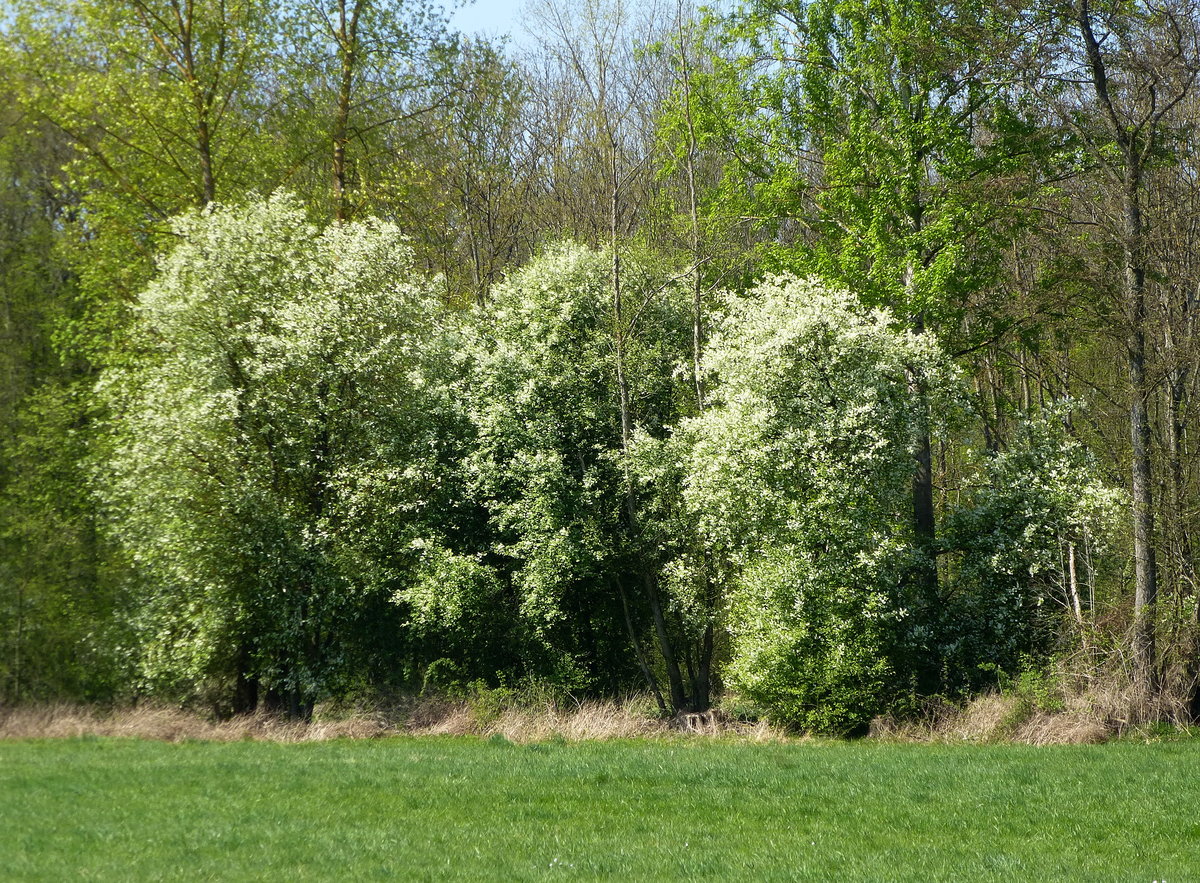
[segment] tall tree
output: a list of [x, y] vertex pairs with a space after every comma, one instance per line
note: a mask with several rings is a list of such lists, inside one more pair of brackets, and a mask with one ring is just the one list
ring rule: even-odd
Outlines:
[[[606, 241], [610, 260], [611, 328], [612, 355], [618, 402], [621, 447], [625, 464], [625, 516], [633, 533], [638, 533], [639, 509], [629, 464], [637, 416], [632, 390], [628, 354], [645, 309], [645, 301], [629, 300], [625, 287], [622, 256], [637, 204], [629, 198], [635, 184], [650, 177], [648, 167], [653, 128], [637, 125], [655, 70], [638, 63], [635, 40], [640, 35], [645, 43], [655, 34], [657, 9], [644, 10], [640, 18], [621, 0], [605, 3], [594, 0], [573, 4], [548, 1], [541, 7], [540, 16], [553, 40], [550, 45], [563, 69], [580, 87], [586, 110], [583, 129], [595, 154], [596, 165], [603, 170], [604, 204], [607, 209]], [[678, 712], [690, 708], [674, 637], [668, 624], [666, 604], [653, 562], [643, 559], [640, 577], [666, 674], [672, 707]], [[653, 290], [644, 296], [654, 298]]]
[[76, 354], [96, 361], [117, 352], [108, 339], [119, 338], [127, 304], [152, 271], [152, 258], [167, 218], [183, 210], [273, 184], [279, 173], [279, 152], [262, 124], [276, 104], [262, 86], [277, 32], [269, 4], [253, 0], [230, 2], [223, 0], [55, 0], [49, 4], [20, 2], [8, 36], [19, 83], [16, 99], [28, 113], [59, 130], [73, 145], [76, 153], [66, 169], [67, 183], [82, 203], [62, 241], [75, 255], [73, 262], [87, 304], [68, 344]]
[[[480, 438], [471, 466], [479, 497], [490, 510], [496, 539], [494, 553], [512, 582], [523, 618], [541, 643], [561, 657], [560, 671], [573, 673], [583, 687], [608, 680], [614, 689], [628, 688], [627, 673], [638, 673], [663, 706], [684, 711], [689, 701], [674, 653], [677, 639], [663, 597], [656, 614], [647, 581], [658, 591], [659, 565], [650, 522], [654, 491], [637, 482], [631, 459], [634, 430], [660, 440], [690, 398], [672, 377], [672, 367], [687, 356], [687, 304], [681, 285], [639, 259], [623, 261], [622, 290], [641, 315], [622, 348], [624, 374], [618, 374], [613, 337], [611, 255], [572, 244], [551, 249], [496, 289], [486, 311], [475, 350], [479, 373], [471, 407]], [[662, 696], [660, 664], [668, 673], [667, 695]]]
[[408, 216], [431, 220], [410, 230], [432, 268], [444, 276], [448, 298], [460, 300], [465, 296], [482, 305], [490, 289], [509, 268], [523, 263], [544, 231], [538, 229], [539, 201], [544, 183], [544, 148], [533, 135], [540, 121], [532, 119], [532, 86], [525, 67], [485, 40], [462, 42], [450, 74], [456, 88], [448, 101], [427, 116], [421, 141], [421, 171], [434, 185], [413, 190]]
[[[1195, 532], [1200, 526], [1196, 501], [1196, 450], [1192, 439], [1198, 401], [1195, 394], [1200, 357], [1197, 319], [1200, 308], [1200, 183], [1194, 173], [1200, 158], [1200, 146], [1190, 134], [1200, 123], [1200, 95], [1195, 88], [1176, 110], [1166, 143], [1170, 160], [1153, 167], [1147, 188], [1148, 212], [1154, 221], [1146, 237], [1147, 262], [1156, 269], [1153, 279], [1152, 311], [1157, 327], [1155, 335], [1160, 364], [1163, 479], [1159, 509], [1162, 519], [1164, 559], [1158, 565], [1167, 569], [1179, 615], [1176, 621], [1200, 621], [1196, 604], [1200, 594], [1197, 572]], [[1183, 615], [1187, 602], [1193, 607], [1190, 617]]]
[[107, 666], [93, 650], [124, 615], [114, 617], [123, 563], [98, 523], [90, 476], [104, 452], [95, 421], [103, 410], [92, 388], [101, 366], [138, 358], [127, 337], [133, 295], [153, 272], [153, 259], [170, 214], [270, 182], [278, 153], [260, 128], [273, 103], [264, 90], [264, 68], [274, 46], [273, 18], [266, 3], [216, 0], [53, 0], [49, 4], [18, 1], [6, 6], [2, 46], [8, 83], [26, 128], [50, 132], [62, 146], [49, 195], [57, 205], [48, 227], [60, 275], [43, 290], [48, 299], [63, 294], [48, 331], [54, 346], [46, 361], [56, 365], [24, 406], [11, 461], [21, 466], [9, 488], [14, 524], [20, 524], [19, 560], [32, 589], [54, 599], [57, 618], [75, 612], [93, 621], [76, 638], [78, 664], [62, 665], [62, 671], [103, 671]]
[[247, 711], [261, 694], [273, 693], [293, 715], [310, 714], [313, 702], [361, 666], [373, 618], [390, 618], [396, 629], [381, 639], [402, 647], [398, 616], [389, 602], [415, 570], [415, 549], [430, 537], [426, 515], [440, 510], [440, 457], [451, 447], [443, 431], [455, 425], [445, 390], [450, 363], [435, 298], [412, 271], [411, 251], [393, 224], [349, 223], [322, 229], [307, 223], [297, 199], [278, 196], [240, 208], [186, 215], [174, 223], [179, 242], [139, 301], [137, 338], [148, 353], [138, 364], [106, 373], [101, 384], [112, 405], [112, 449], [102, 490], [110, 529], [132, 560], [135, 592], [140, 599], [141, 673], [147, 686], [178, 695], [205, 695]]
[[1053, 39], [1045, 42], [1050, 49], [1046, 82], [1058, 85], [1057, 109], [1062, 120], [1073, 129], [1113, 194], [1114, 212], [1105, 226], [1120, 255], [1120, 316], [1129, 401], [1128, 415], [1135, 585], [1133, 650], [1140, 682], [1151, 687], [1155, 682], [1155, 644], [1154, 611], [1159, 592], [1159, 568], [1156, 560], [1155, 485], [1151, 414], [1154, 384], [1150, 373], [1148, 339], [1151, 333], [1148, 276], [1146, 193], [1153, 164], [1161, 158], [1174, 112], [1194, 90], [1200, 67], [1197, 9], [1190, 3], [1155, 5], [1119, 2], [1097, 6], [1086, 0], [1067, 6], [1050, 6]]
[[[897, 331], [885, 311], [867, 309], [846, 291], [828, 290], [818, 282], [776, 278], [729, 302], [706, 365], [715, 378], [713, 408], [684, 424], [687, 506], [695, 511], [713, 555], [726, 560], [731, 573], [730, 612], [733, 652], [728, 674], [742, 692], [767, 706], [776, 718], [813, 729], [845, 733], [860, 728], [887, 703], [888, 683], [902, 682], [909, 664], [901, 635], [911, 603], [900, 594], [912, 542], [903, 514], [909, 502], [911, 433], [925, 418], [931, 396], [951, 395], [958, 376], [931, 336]], [[921, 365], [929, 387], [918, 394], [905, 379], [913, 365]]]
[[[23, 114], [11, 104], [0, 117], [0, 696], [6, 701], [76, 697], [108, 698], [114, 685], [110, 636], [112, 597], [97, 575], [97, 549], [85, 484], [79, 479], [78, 460], [87, 443], [80, 430], [78, 403], [80, 360], [62, 357], [54, 335], [75, 312], [75, 278], [57, 247], [57, 235], [77, 209], [75, 193], [62, 187], [61, 169], [72, 149], [58, 131]], [[8, 81], [0, 86], [16, 94], [19, 83]]]

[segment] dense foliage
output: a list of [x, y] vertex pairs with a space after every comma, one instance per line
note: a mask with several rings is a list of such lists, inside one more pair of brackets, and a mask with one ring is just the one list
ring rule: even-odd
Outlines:
[[1200, 189], [1192, 133], [1200, 119], [1200, 13], [1187, 3], [1036, 4], [1026, 9], [863, 0], [748, 0], [727, 11], [651, 10], [597, 0], [541, 0], [528, 17], [541, 42], [527, 51], [453, 33], [438, 8], [416, 0], [313, 0], [284, 4], [162, 0], [10, 0], [0, 13], [0, 195], [0, 700], [172, 698], [225, 713], [265, 706], [304, 716], [321, 700], [388, 691], [544, 684], [580, 695], [646, 690], [666, 713], [725, 707], [807, 729], [854, 733], [878, 713], [916, 708], [929, 696], [962, 696], [1071, 655], [1080, 683], [1122, 678], [1155, 714], [1189, 715], [1200, 679], [1195, 441]]
[[[622, 420], [614, 349], [616, 336], [610, 290], [611, 260], [604, 254], [576, 246], [556, 246], [498, 288], [476, 324], [475, 383], [471, 389], [471, 410], [477, 433], [476, 449], [468, 464], [475, 493], [490, 515], [492, 555], [510, 583], [522, 623], [550, 655], [565, 681], [617, 688], [632, 671], [628, 642], [641, 640], [625, 626], [623, 609], [642, 600], [642, 586], [654, 563], [641, 531], [643, 500], [633, 481], [622, 445]], [[687, 323], [674, 288], [632, 266], [623, 281], [626, 296], [643, 302], [636, 333], [628, 337], [623, 353], [635, 421], [660, 435], [675, 421], [678, 408], [673, 368], [686, 355]]]

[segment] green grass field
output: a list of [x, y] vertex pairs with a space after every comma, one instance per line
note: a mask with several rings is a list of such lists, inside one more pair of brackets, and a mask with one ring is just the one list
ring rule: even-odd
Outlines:
[[691, 740], [529, 744], [427, 737], [298, 744], [242, 743], [166, 743], [95, 739], [0, 743], [0, 880], [303, 879], [521, 879], [571, 877], [851, 880], [1200, 880], [1200, 742], [1050, 748], [849, 743], [745, 744]]

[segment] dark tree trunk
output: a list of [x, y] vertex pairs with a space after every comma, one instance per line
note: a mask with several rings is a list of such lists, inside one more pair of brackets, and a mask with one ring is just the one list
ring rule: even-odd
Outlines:
[[[618, 392], [622, 454], [628, 456], [632, 438], [632, 410], [629, 383], [625, 365], [625, 339], [629, 329], [624, 310], [622, 269], [619, 246], [620, 208], [620, 181], [617, 158], [618, 144], [610, 137], [610, 203], [609, 234], [612, 253], [611, 277], [613, 300], [614, 361]], [[642, 580], [646, 590], [656, 635], [666, 671], [673, 710], [682, 711], [687, 709], [687, 700], [683, 685], [683, 680], [668, 629], [656, 579], [645, 561], [641, 560]], [[633, 484], [626, 473], [626, 498], [627, 520], [630, 533], [636, 537], [638, 522]], [[639, 551], [639, 559], [644, 559], [644, 554]]]
[[690, 706], [684, 688], [683, 678], [670, 636], [655, 576], [648, 571], [644, 571], [643, 577], [649, 599], [656, 632], [664, 661], [673, 708], [677, 712], [688, 710]]
[[692, 710], [698, 712], [707, 711], [711, 705], [711, 667], [714, 645], [715, 630], [711, 620], [706, 626], [700, 644], [696, 678], [693, 685]]
[[1141, 201], [1143, 174], [1153, 153], [1158, 127], [1167, 112], [1187, 94], [1196, 76], [1193, 69], [1173, 97], [1160, 96], [1157, 77], [1149, 87], [1148, 109], [1136, 124], [1119, 108], [1109, 88], [1108, 67], [1101, 41], [1095, 36], [1090, 0], [1079, 0], [1074, 12], [1086, 55], [1091, 87], [1115, 144], [1120, 148], [1120, 163], [1112, 170], [1121, 184], [1121, 242], [1124, 266], [1122, 285], [1126, 327], [1125, 344], [1130, 393], [1131, 487], [1135, 574], [1134, 618], [1132, 644], [1136, 678], [1150, 690], [1156, 689], [1154, 615], [1158, 592], [1158, 575], [1155, 554], [1155, 523], [1150, 425], [1148, 407], [1152, 390], [1147, 378], [1144, 230]]
[[257, 678], [249, 674], [251, 661], [249, 648], [243, 645], [237, 656], [237, 669], [232, 706], [233, 714], [248, 714], [253, 712], [257, 709], [259, 700], [259, 683]]
[[662, 694], [657, 680], [650, 666], [646, 657], [632, 619], [628, 597], [621, 580], [617, 577], [616, 582], [622, 606], [625, 623], [637, 663], [649, 690], [655, 698], [660, 710], [666, 712], [667, 706]]

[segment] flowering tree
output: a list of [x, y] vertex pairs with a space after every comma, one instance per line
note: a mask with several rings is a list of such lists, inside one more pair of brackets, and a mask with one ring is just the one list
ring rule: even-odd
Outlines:
[[510, 584], [522, 619], [538, 644], [555, 655], [557, 670], [583, 684], [608, 674], [619, 685], [621, 678], [639, 674], [649, 689], [660, 694], [660, 672], [665, 672], [672, 706], [687, 708], [674, 625], [660, 587], [658, 551], [647, 506], [653, 492], [642, 483], [625, 443], [627, 425], [659, 439], [678, 418], [689, 387], [674, 371], [688, 359], [691, 338], [683, 283], [662, 279], [640, 260], [626, 260], [623, 273], [624, 309], [618, 313], [613, 304], [611, 255], [571, 244], [551, 249], [495, 291], [481, 320], [474, 350], [477, 377], [470, 404], [479, 439], [470, 464], [478, 499], [489, 509], [494, 536], [492, 552]]
[[178, 242], [137, 304], [137, 334], [144, 353], [131, 367], [106, 374], [101, 383], [113, 409], [108, 473], [102, 483], [113, 535], [127, 551], [139, 579], [142, 671], [147, 685], [183, 689], [238, 684], [238, 705], [253, 705], [259, 684], [303, 714], [367, 643], [363, 631], [387, 612], [430, 539], [429, 513], [442, 507], [442, 468], [455, 423], [445, 383], [451, 369], [447, 336], [436, 303], [412, 271], [410, 250], [395, 228], [379, 222], [313, 227], [294, 198], [280, 196], [238, 208], [216, 206], [175, 221]]
[[950, 688], [979, 687], [984, 674], [996, 667], [1010, 671], [1056, 647], [1066, 621], [1087, 646], [1095, 620], [1098, 580], [1111, 568], [1115, 537], [1125, 494], [1103, 482], [1091, 452], [1066, 432], [1062, 418], [1068, 413], [1061, 403], [1040, 414], [1025, 417], [1007, 450], [991, 455], [978, 470], [973, 498], [948, 516], [943, 544], [948, 558], [950, 598], [939, 613], [943, 666], [957, 681]]
[[[685, 494], [706, 542], [731, 576], [729, 608], [732, 654], [725, 680], [781, 721], [811, 729], [846, 732], [861, 726], [880, 706], [886, 690], [894, 687], [908, 621], [920, 617], [919, 549], [907, 511], [911, 503], [914, 427], [928, 420], [927, 401], [940, 413], [956, 388], [956, 375], [929, 336], [897, 331], [887, 312], [863, 308], [851, 295], [812, 282], [780, 277], [761, 284], [744, 299], [732, 299], [712, 341], [706, 365], [714, 380], [714, 408], [683, 426], [689, 461]], [[915, 368], [929, 378], [928, 395], [917, 394], [906, 379]]]

